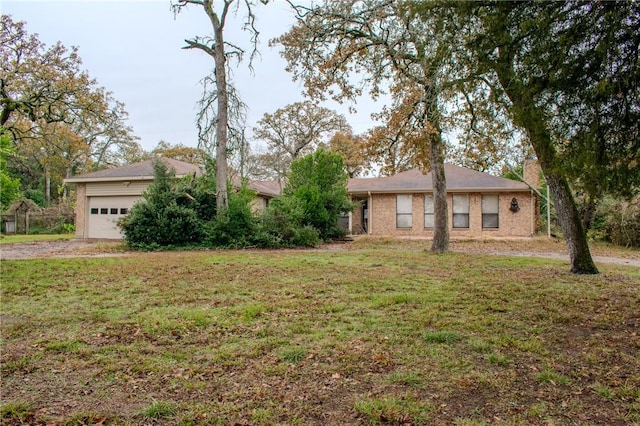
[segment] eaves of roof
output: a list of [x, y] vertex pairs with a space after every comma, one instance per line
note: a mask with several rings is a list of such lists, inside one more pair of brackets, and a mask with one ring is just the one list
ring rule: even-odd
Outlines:
[[[433, 192], [431, 173], [424, 174], [417, 168], [388, 177], [370, 178], [358, 178], [350, 179], [348, 183], [348, 192], [352, 194], [385, 193], [404, 193]], [[527, 192], [531, 189], [524, 183], [493, 176], [487, 173], [480, 172], [462, 167], [445, 164], [445, 174], [447, 182], [447, 191], [452, 193], [461, 192]]]
[[[130, 176], [108, 177], [86, 177], [76, 176], [78, 177], [66, 178], [63, 180], [67, 183], [71, 183], [108, 182], [138, 181], [142, 181], [153, 180], [155, 176]], [[176, 175], [176, 177], [182, 177], [185, 175]]]
[[[120, 167], [101, 170], [94, 172], [67, 178], [63, 181], [67, 183], [111, 182], [126, 181], [154, 180], [153, 165], [153, 160], [147, 160], [142, 162], [127, 165]], [[190, 174], [200, 175], [202, 172], [200, 168], [193, 164], [167, 158], [162, 158], [162, 161], [175, 170], [176, 177], [183, 177]]]

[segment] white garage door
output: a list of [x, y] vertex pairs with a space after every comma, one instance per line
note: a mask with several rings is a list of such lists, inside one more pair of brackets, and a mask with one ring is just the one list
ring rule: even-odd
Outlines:
[[116, 226], [116, 222], [128, 213], [135, 201], [139, 200], [142, 197], [136, 196], [107, 196], [103, 197], [89, 197], [89, 209], [87, 218], [87, 230], [88, 238], [119, 239], [123, 238], [119, 228]]

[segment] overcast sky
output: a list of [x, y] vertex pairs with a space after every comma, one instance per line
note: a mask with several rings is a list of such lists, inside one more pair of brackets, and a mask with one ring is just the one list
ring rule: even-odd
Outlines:
[[[174, 18], [169, 0], [113, 0], [109, 1], [79, 0], [0, 0], [0, 11], [11, 16], [14, 21], [26, 21], [28, 33], [37, 33], [40, 40], [49, 46], [60, 40], [66, 47], [77, 46], [85, 68], [98, 83], [114, 94], [114, 98], [124, 103], [129, 114], [129, 122], [144, 149], [149, 150], [162, 140], [175, 144], [180, 143], [189, 146], [197, 146], [197, 131], [195, 126], [196, 104], [202, 93], [200, 80], [213, 69], [213, 59], [198, 51], [182, 49], [186, 37], [211, 34], [210, 24], [201, 8], [192, 6]], [[294, 102], [303, 100], [299, 83], [293, 83], [277, 48], [268, 47], [269, 40], [284, 33], [294, 22], [293, 15], [284, 0], [276, 0], [266, 6], [258, 6], [257, 13], [261, 56], [255, 60], [253, 76], [243, 64], [233, 72], [233, 80], [249, 110], [246, 125], [250, 130], [262, 116]], [[369, 115], [381, 107], [364, 100], [357, 104], [358, 114], [349, 115], [346, 107], [331, 102], [322, 105], [344, 114], [356, 133], [361, 133], [374, 126]], [[227, 24], [226, 40], [246, 46], [246, 36], [240, 31], [242, 10], [236, 22]]]

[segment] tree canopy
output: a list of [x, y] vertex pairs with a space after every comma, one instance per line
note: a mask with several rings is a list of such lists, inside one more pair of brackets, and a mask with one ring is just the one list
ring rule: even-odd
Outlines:
[[82, 64], [76, 47], [67, 48], [59, 42], [50, 47], [41, 42], [36, 35], [28, 33], [24, 22], [14, 22], [9, 15], [2, 15], [0, 33], [0, 121], [11, 139], [14, 149], [6, 158], [7, 169], [20, 179], [24, 190], [35, 189], [44, 180], [44, 188], [40, 188], [48, 202], [57, 193], [50, 188], [62, 186], [62, 178], [107, 166], [123, 164], [141, 150], [136, 138], [126, 122], [128, 117], [124, 104], [115, 100], [112, 94], [102, 87], [81, 68]]
[[[443, 1], [434, 3], [412, 2], [412, 6], [426, 21], [435, 17], [453, 16], [456, 25], [447, 38], [454, 46], [456, 69], [452, 76], [462, 93], [484, 94], [495, 116], [507, 120], [527, 137], [539, 161], [554, 199], [560, 225], [568, 246], [573, 273], [596, 273], [597, 269], [592, 261], [582, 224], [571, 189], [571, 185], [622, 191], [637, 184], [640, 152], [638, 142], [638, 34], [639, 7], [633, 2], [608, 3], [562, 2], [497, 2], [467, 3]], [[471, 97], [466, 98], [471, 109], [482, 96]]]
[[254, 138], [267, 144], [270, 161], [264, 163], [269, 164], [274, 177], [283, 180], [289, 172], [292, 162], [305, 155], [311, 153], [320, 146], [325, 145], [329, 137], [338, 132], [349, 132], [350, 128], [345, 117], [327, 108], [319, 106], [310, 101], [304, 101], [291, 104], [277, 110], [272, 114], [267, 113], [259, 120], [254, 130]]
[[413, 164], [432, 169], [435, 206], [435, 227], [432, 251], [441, 253], [447, 251], [449, 238], [444, 167], [445, 144], [442, 135], [443, 102], [446, 95], [444, 72], [448, 66], [448, 45], [438, 37], [441, 26], [448, 25], [447, 21], [420, 18], [405, 7], [404, 3], [386, 0], [373, 0], [365, 2], [350, 0], [328, 0], [312, 6], [297, 6], [298, 20], [293, 28], [275, 41], [284, 47], [283, 55], [294, 78], [303, 81], [307, 96], [316, 99], [332, 98], [337, 101], [355, 102], [364, 92], [375, 99], [387, 90], [392, 98], [392, 105], [379, 115], [385, 120], [373, 140], [379, 149], [370, 151], [378, 154], [377, 158], [382, 159], [389, 153], [407, 152]]

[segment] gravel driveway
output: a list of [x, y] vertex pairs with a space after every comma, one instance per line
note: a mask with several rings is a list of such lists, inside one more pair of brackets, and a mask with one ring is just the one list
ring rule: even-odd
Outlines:
[[[58, 257], [110, 256], [119, 256], [123, 253], [112, 252], [105, 248], [109, 246], [113, 247], [116, 243], [110, 242], [89, 241], [72, 239], [73, 240], [65, 240], [43, 241], [18, 243], [6, 244], [0, 245], [0, 259], [26, 259], [35, 258]], [[105, 249], [100, 249], [102, 244]]]
[[[7, 244], [0, 245], [0, 259], [22, 259], [56, 257], [93, 257], [122, 256], [128, 254], [119, 248], [119, 242], [110, 241], [80, 240], [73, 239], [69, 240], [43, 241]], [[534, 252], [506, 250], [478, 250], [460, 249], [456, 251], [489, 255], [535, 257], [565, 260], [570, 260], [566, 253], [551, 252]], [[640, 259], [593, 256], [594, 262], [634, 266], [640, 267]]]

